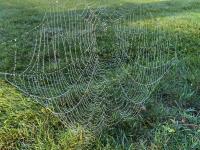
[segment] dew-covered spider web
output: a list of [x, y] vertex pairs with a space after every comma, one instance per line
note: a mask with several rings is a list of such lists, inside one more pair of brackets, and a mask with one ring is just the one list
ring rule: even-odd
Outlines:
[[[42, 105], [51, 109], [54, 114], [58, 116], [66, 126], [77, 125], [81, 124], [83, 126], [98, 130], [104, 126], [109, 126], [118, 121], [127, 117], [132, 117], [138, 113], [158, 84], [161, 79], [165, 76], [176, 62], [176, 47], [178, 39], [177, 35], [173, 35], [167, 28], [167, 22], [164, 26], [158, 21], [154, 15], [145, 10], [141, 4], [135, 4], [134, 8], [130, 9], [129, 7], [113, 4], [117, 8], [112, 7], [104, 1], [93, 2], [89, 2], [78, 0], [73, 1], [65, 0], [49, 0], [44, 11], [44, 16], [39, 25], [18, 38], [2, 43], [1, 47], [4, 51], [0, 69], [6, 80], [18, 89]], [[171, 17], [171, 23], [176, 18]]]

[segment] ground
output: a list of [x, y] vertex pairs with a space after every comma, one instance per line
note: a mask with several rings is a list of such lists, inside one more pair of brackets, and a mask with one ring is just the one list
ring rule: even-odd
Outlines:
[[[9, 149], [37, 149], [41, 150], [46, 149], [59, 149], [100, 149], [110, 150], [119, 149], [146, 149], [159, 150], [163, 149], [172, 150], [180, 150], [200, 149], [200, 0], [170, 0], [166, 1], [156, 0], [143, 0], [139, 2], [145, 6], [145, 10], [152, 13], [156, 18], [160, 20], [161, 25], [168, 30], [172, 29], [165, 25], [172, 16], [178, 17], [170, 26], [178, 26], [175, 31], [171, 31], [172, 33], [178, 31], [180, 34], [180, 42], [178, 54], [179, 61], [172, 69], [170, 73], [165, 77], [157, 87], [149, 100], [145, 105], [142, 112], [138, 116], [133, 119], [127, 120], [113, 126], [109, 129], [105, 129], [100, 136], [88, 132], [81, 128], [67, 129], [57, 117], [53, 115], [49, 109], [43, 107], [21, 93], [16, 89], [4, 81], [2, 76], [0, 83], [0, 149], [4, 150]], [[38, 24], [41, 18], [40, 17], [30, 18], [34, 14], [38, 15], [45, 6], [46, 1], [32, 0], [0, 0], [0, 41], [1, 43], [18, 37]], [[131, 8], [135, 8], [138, 2], [135, 0], [110, 0], [108, 4], [115, 7], [120, 6]], [[143, 18], [140, 22], [149, 22]], [[4, 55], [2, 52], [0, 55]]]

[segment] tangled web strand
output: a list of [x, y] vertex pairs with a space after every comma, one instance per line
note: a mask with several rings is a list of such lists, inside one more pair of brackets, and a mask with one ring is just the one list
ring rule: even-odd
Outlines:
[[[139, 112], [141, 105], [143, 105], [159, 82], [170, 69], [176, 61], [176, 40], [171, 38], [171, 33], [166, 31], [158, 22], [152, 21], [152, 14], [144, 14], [141, 4], [134, 8], [141, 13], [138, 14], [134, 11], [127, 12], [120, 8], [118, 12], [107, 6], [102, 6], [103, 1], [99, 1], [100, 4], [93, 3], [86, 5], [87, 3], [83, 1], [61, 1], [49, 1], [49, 6], [46, 10], [42, 23], [20, 40], [14, 40], [9, 43], [14, 51], [12, 62], [14, 67], [10, 69], [11, 73], [4, 73], [6, 80], [24, 93], [31, 97], [44, 106], [49, 108], [68, 126], [80, 124], [93, 130], [111, 125], [124, 118], [135, 115]], [[146, 23], [141, 20], [145, 17], [151, 21]]]

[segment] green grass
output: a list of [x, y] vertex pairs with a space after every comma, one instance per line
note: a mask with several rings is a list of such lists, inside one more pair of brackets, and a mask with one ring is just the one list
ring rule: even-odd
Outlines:
[[[159, 150], [163, 149], [170, 150], [188, 150], [192, 149], [196, 150], [200, 149], [200, 0], [171, 0], [167, 1], [155, 0], [143, 0], [138, 2], [144, 6], [146, 12], [151, 12], [154, 17], [150, 21], [146, 15], [138, 22], [145, 23], [151, 23], [158, 19], [163, 27], [172, 33], [179, 32], [180, 36], [178, 51], [179, 62], [163, 80], [157, 87], [151, 98], [145, 106], [144, 110], [137, 117], [128, 119], [112, 126], [108, 129], [103, 130], [101, 136], [97, 136], [81, 128], [75, 128], [67, 129], [51, 111], [43, 107], [24, 96], [18, 91], [3, 81], [0, 81], [0, 150], [13, 149], [40, 149], [38, 150], [48, 149], [56, 150], [63, 149], [102, 149], [107, 150], [122, 149], [146, 149]], [[42, 9], [45, 8], [45, 1], [33, 0], [0, 0], [0, 43], [13, 39], [18, 38], [23, 34], [39, 24], [41, 20]], [[130, 9], [137, 12], [137, 0], [110, 0], [107, 5], [112, 9], [124, 8], [121, 13], [124, 14], [123, 10]], [[5, 58], [6, 53], [1, 52], [0, 57], [0, 68], [10, 66], [9, 60]], [[174, 16], [178, 17], [174, 22], [167, 26], [166, 23]], [[7, 49], [13, 49], [12, 47], [7, 45]], [[106, 46], [110, 47], [109, 39]], [[0, 50], [6, 47], [1, 45]], [[173, 30], [172, 27], [178, 27]]]
[[5, 83], [6, 82], [1, 81], [0, 84], [0, 149], [4, 150], [9, 149], [42, 149], [40, 150], [47, 149], [75, 149], [79, 147], [86, 147], [90, 145], [90, 141], [92, 142], [94, 138], [92, 134], [88, 133], [81, 128], [73, 129], [66, 129], [59, 119], [52, 114], [50, 110], [44, 108], [28, 99], [23, 96], [13, 88]]

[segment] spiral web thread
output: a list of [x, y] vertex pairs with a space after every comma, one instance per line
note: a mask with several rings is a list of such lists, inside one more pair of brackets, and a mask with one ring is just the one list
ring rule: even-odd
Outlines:
[[[31, 97], [44, 106], [49, 108], [68, 126], [80, 124], [91, 129], [99, 129], [104, 126], [109, 126], [118, 121], [127, 117], [136, 115], [139, 111], [141, 106], [146, 102], [153, 90], [158, 84], [163, 77], [170, 69], [176, 61], [176, 48], [177, 36], [173, 40], [171, 33], [167, 31], [157, 22], [142, 23], [140, 20], [144, 15], [143, 8], [138, 4], [139, 15], [132, 11], [124, 13], [117, 12], [120, 16], [116, 15], [116, 10], [110, 11], [108, 7], [93, 3], [88, 4], [82, 1], [76, 1], [72, 2], [71, 1], [49, 1], [49, 7], [45, 13], [42, 23], [22, 39], [9, 42], [13, 54], [7, 53], [13, 56], [12, 63], [14, 67], [10, 69], [11, 73], [3, 73], [6, 80], [24, 93]], [[151, 19], [151, 14], [145, 14], [150, 21]], [[102, 1], [99, 1], [100, 4], [106, 3]], [[65, 8], [69, 3], [69, 7]], [[107, 42], [109, 45], [105, 46]]]

